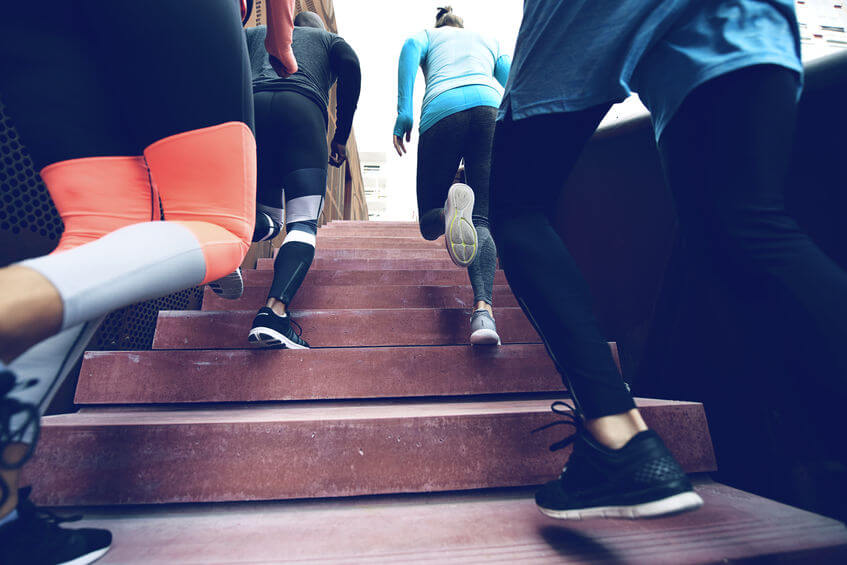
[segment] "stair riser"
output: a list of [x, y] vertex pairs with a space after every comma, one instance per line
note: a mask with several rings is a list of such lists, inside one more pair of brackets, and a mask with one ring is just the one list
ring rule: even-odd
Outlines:
[[[465, 268], [456, 267], [444, 252], [444, 259], [422, 259], [418, 258], [396, 259], [327, 259], [319, 258], [314, 260], [311, 268], [322, 270], [415, 270], [444, 269], [465, 271]], [[273, 269], [273, 258], [260, 258], [257, 262], [257, 269]]]
[[353, 247], [349, 246], [345, 248], [324, 248], [318, 245], [315, 254], [315, 260], [351, 260], [355, 259], [376, 260], [412, 260], [416, 259], [439, 260], [446, 259], [450, 261], [447, 251], [443, 247], [435, 249], [431, 248], [425, 249], [390, 249], [382, 248], [374, 249]]
[[[314, 347], [350, 347], [420, 345], [463, 345], [469, 343], [469, 312], [458, 309], [428, 309], [414, 310], [384, 309], [380, 310], [318, 310], [294, 311], [294, 319], [303, 327], [303, 338]], [[159, 315], [153, 349], [225, 349], [249, 347], [247, 336], [256, 311], [205, 312], [189, 311], [168, 312], [163, 310]], [[497, 329], [503, 343], [541, 343], [540, 338], [519, 308], [500, 308], [496, 310]]]
[[445, 250], [445, 245], [442, 239], [434, 241], [428, 241], [420, 237], [395, 237], [389, 236], [355, 237], [328, 235], [319, 232], [317, 242], [318, 249], [397, 249], [420, 250]]
[[[383, 285], [407, 285], [411, 286], [432, 285], [448, 286], [465, 285], [469, 282], [467, 271], [463, 269], [415, 270], [345, 270], [341, 271], [321, 270], [312, 268], [308, 273], [302, 286], [315, 286], [364, 285], [368, 286]], [[245, 269], [243, 273], [245, 287], [258, 286], [268, 289], [273, 279], [272, 263], [270, 269], [257, 270], [253, 269]], [[503, 285], [507, 284], [504, 271], [498, 270], [495, 274], [495, 285]]]
[[[50, 417], [45, 420], [38, 452], [25, 469], [23, 484], [34, 484], [35, 502], [46, 505], [94, 505], [257, 500], [459, 490], [538, 484], [559, 474], [567, 453], [551, 453], [546, 446], [562, 438], [564, 432], [556, 427], [532, 435], [530, 431], [556, 419], [548, 411], [493, 415], [451, 416], [344, 421], [312, 421], [86, 426], [51, 425]], [[660, 433], [688, 472], [714, 471], [715, 464], [701, 405], [682, 404], [642, 410], [646, 421]]]
[[[298, 292], [291, 304], [292, 309], [359, 309], [382, 308], [448, 308], [473, 309], [475, 305], [473, 292], [471, 286], [352, 286], [344, 287], [334, 286], [316, 287], [305, 283]], [[207, 287], [204, 292], [202, 310], [207, 311], [240, 310], [257, 309], [265, 305], [267, 300], [269, 287], [254, 287], [246, 287], [240, 299], [230, 300], [219, 296]], [[518, 303], [508, 286], [499, 286], [494, 288], [494, 306], [499, 307], [517, 307]]]
[[126, 404], [308, 400], [499, 394], [563, 391], [564, 385], [542, 345], [517, 345], [497, 348], [446, 347], [442, 348], [385, 348], [248, 351], [177, 351], [87, 352], [81, 371], [74, 401], [79, 404]]

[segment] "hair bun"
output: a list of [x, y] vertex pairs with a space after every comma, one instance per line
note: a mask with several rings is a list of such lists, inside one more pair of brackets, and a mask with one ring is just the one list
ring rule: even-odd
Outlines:
[[447, 6], [445, 7], [439, 7], [438, 10], [437, 14], [436, 19], [439, 19], [446, 14], [451, 13], [452, 13], [452, 8], [451, 6]]

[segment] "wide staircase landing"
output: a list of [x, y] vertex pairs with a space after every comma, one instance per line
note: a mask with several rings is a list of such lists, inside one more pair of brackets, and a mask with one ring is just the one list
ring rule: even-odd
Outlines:
[[562, 437], [564, 427], [531, 432], [556, 419], [548, 405], [566, 392], [537, 335], [518, 307], [500, 270], [495, 281], [495, 311], [503, 345], [499, 348], [473, 348], [466, 342], [472, 295], [465, 272], [452, 266], [441, 243], [421, 240], [415, 224], [335, 221], [320, 229], [316, 261], [292, 307], [312, 350], [257, 350], [245, 341], [255, 311], [264, 301], [272, 273], [272, 260], [260, 260], [258, 269], [245, 272], [245, 295], [237, 301], [224, 301], [207, 291], [202, 312], [161, 312], [152, 351], [87, 353], [76, 394], [80, 412], [45, 418], [39, 451], [25, 474], [42, 505], [88, 507], [86, 524], [104, 525], [115, 532], [115, 545], [102, 563], [238, 563], [553, 562], [696, 563], [770, 556], [837, 562], [847, 559], [847, 532], [843, 524], [713, 483], [703, 474], [717, 469], [704, 412], [699, 403], [639, 399], [646, 421], [660, 433], [688, 473], [695, 474], [707, 507], [697, 512], [647, 521], [593, 521], [565, 523], [542, 517], [533, 506], [531, 488], [559, 473], [567, 453], [550, 453], [546, 447]]

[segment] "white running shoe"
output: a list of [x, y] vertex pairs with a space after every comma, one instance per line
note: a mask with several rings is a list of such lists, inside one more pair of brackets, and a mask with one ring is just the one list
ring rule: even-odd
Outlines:
[[450, 187], [444, 208], [445, 228], [445, 243], [451, 259], [457, 266], [466, 267], [472, 264], [476, 256], [478, 246], [477, 233], [472, 221], [472, 214], [474, 203], [474, 193], [470, 186], [462, 183], [455, 183]]
[[496, 329], [495, 321], [486, 309], [475, 310], [470, 321], [471, 330], [470, 341], [473, 345], [501, 345], [501, 341]]
[[237, 299], [241, 297], [244, 289], [242, 276], [240, 266], [232, 273], [207, 284], [212, 290], [212, 291], [226, 299]]

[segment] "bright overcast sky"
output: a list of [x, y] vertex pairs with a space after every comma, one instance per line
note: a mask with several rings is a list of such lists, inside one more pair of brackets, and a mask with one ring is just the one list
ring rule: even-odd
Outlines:
[[362, 91], [353, 124], [359, 151], [385, 153], [388, 160], [386, 168], [389, 178], [389, 207], [395, 219], [411, 219], [411, 211], [415, 206], [415, 178], [418, 129], [421, 103], [425, 86], [422, 73], [419, 72], [415, 85], [415, 124], [409, 153], [400, 159], [393, 148], [392, 137], [397, 101], [397, 66], [400, 51], [405, 40], [421, 30], [433, 27], [437, 6], [451, 5], [455, 13], [463, 18], [466, 28], [485, 33], [499, 41], [503, 53], [512, 54], [522, 15], [523, 0], [444, 0], [440, 1], [418, 0], [333, 0], [339, 33], [352, 46], [359, 56], [362, 73]]

